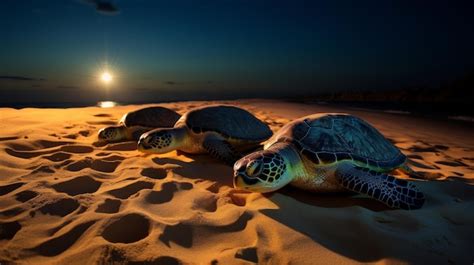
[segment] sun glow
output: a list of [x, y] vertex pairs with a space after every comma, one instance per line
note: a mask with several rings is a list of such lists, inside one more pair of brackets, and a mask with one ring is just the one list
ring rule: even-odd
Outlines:
[[103, 72], [100, 77], [100, 78], [103, 82], [107, 84], [111, 82], [113, 78], [112, 75], [108, 72]]
[[118, 105], [118, 103], [113, 101], [101, 101], [97, 103], [98, 106], [102, 108], [110, 108], [114, 107]]

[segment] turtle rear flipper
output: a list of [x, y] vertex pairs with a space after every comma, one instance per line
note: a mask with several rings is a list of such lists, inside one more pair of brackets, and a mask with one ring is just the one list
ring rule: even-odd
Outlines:
[[355, 166], [349, 163], [341, 163], [336, 170], [335, 175], [341, 185], [347, 189], [363, 194], [367, 195], [393, 208], [399, 208], [408, 210], [421, 208], [424, 202], [424, 196], [413, 183], [400, 179], [394, 177], [386, 174], [380, 173], [363, 168]]
[[225, 161], [227, 164], [232, 165], [241, 157], [235, 150], [231, 144], [225, 140], [212, 137], [209, 137], [204, 140], [203, 144], [203, 148], [212, 156], [218, 159]]

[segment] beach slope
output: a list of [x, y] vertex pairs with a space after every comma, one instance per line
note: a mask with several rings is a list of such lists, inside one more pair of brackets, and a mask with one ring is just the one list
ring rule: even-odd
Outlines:
[[398, 177], [414, 180], [427, 197], [423, 209], [412, 211], [392, 210], [373, 200], [349, 194], [323, 195], [309, 193], [289, 187], [267, 195], [237, 191], [232, 188], [232, 168], [205, 155], [193, 156], [173, 152], [163, 155], [146, 155], [137, 151], [134, 142], [103, 145], [96, 143], [98, 129], [116, 123], [124, 113], [143, 107], [135, 105], [106, 108], [93, 107], [64, 109], [0, 109], [0, 264], [127, 264], [136, 262], [154, 264], [345, 264], [372, 263], [395, 264], [413, 263], [436, 264], [472, 264], [474, 260], [474, 132], [472, 124], [419, 118], [405, 113], [395, 113], [267, 100], [242, 100], [221, 102], [186, 102], [159, 104], [182, 113], [191, 108], [214, 103], [225, 103], [245, 108], [270, 125], [274, 132], [292, 119], [318, 112], [347, 112], [363, 118], [379, 130], [409, 157], [412, 168], [420, 174], [416, 179], [397, 171], [393, 173]]

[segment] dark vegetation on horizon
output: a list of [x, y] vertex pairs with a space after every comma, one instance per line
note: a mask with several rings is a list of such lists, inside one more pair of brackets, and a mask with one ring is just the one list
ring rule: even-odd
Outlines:
[[[447, 82], [435, 88], [427, 86], [413, 86], [400, 89], [382, 90], [363, 90], [343, 91], [328, 93], [324, 93], [304, 98], [304, 102], [321, 102], [354, 106], [378, 109], [388, 109], [409, 111], [414, 113], [438, 115], [440, 114], [451, 115], [474, 115], [474, 70], [463, 77], [453, 82]], [[302, 101], [295, 98], [294, 101]]]

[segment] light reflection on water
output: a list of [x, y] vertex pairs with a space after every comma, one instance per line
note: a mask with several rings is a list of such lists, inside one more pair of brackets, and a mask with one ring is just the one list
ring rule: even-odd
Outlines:
[[119, 105], [117, 102], [111, 101], [99, 101], [97, 104], [98, 107], [105, 108], [111, 108], [116, 106]]

